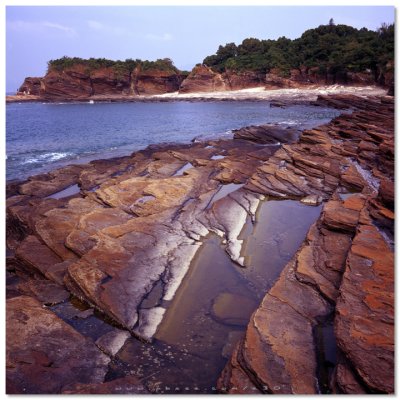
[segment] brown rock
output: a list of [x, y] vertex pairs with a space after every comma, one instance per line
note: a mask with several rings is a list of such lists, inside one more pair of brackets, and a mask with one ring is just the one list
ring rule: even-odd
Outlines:
[[389, 393], [394, 393], [394, 259], [393, 254], [378, 231], [374, 226], [361, 226], [358, 230], [348, 257], [336, 309], [335, 326], [335, 332], [339, 346], [367, 386], [374, 391]]
[[41, 85], [40, 95], [42, 98], [51, 100], [86, 99], [92, 95], [92, 89], [89, 74], [85, 65], [75, 65], [62, 71], [50, 70], [42, 80]]
[[45, 176], [34, 176], [29, 178], [27, 182], [22, 184], [19, 188], [20, 193], [32, 196], [45, 197], [65, 189], [77, 183], [79, 174], [82, 170], [83, 166], [71, 165], [53, 171]]
[[184, 76], [175, 71], [166, 71], [155, 69], [146, 69], [146, 70], [139, 66], [132, 72], [131, 79], [133, 86], [133, 93], [140, 95], [147, 95], [160, 94], [178, 91], [183, 80]]
[[53, 209], [45, 213], [43, 218], [40, 219], [36, 224], [36, 230], [41, 239], [45, 242], [48, 247], [64, 260], [76, 259], [76, 254], [69, 250], [65, 245], [67, 237], [73, 230], [79, 221], [82, 215], [101, 207], [97, 202], [86, 199], [77, 198], [69, 201], [68, 206], [69, 207]]
[[16, 253], [16, 257], [24, 263], [28, 268], [32, 268], [47, 276], [48, 271], [50, 271], [53, 267], [61, 262], [61, 258], [45, 245], [38, 240], [35, 236], [31, 235], [26, 238], [17, 249]]
[[229, 394], [259, 394], [267, 392], [267, 387], [260, 390], [250, 379], [246, 372], [242, 368], [239, 362], [238, 352], [240, 348], [239, 343], [235, 348], [232, 355], [230, 364], [229, 362], [222, 372], [217, 382], [217, 387], [219, 392]]
[[110, 67], [106, 68], [96, 69], [90, 72], [91, 91], [91, 95], [104, 95], [123, 94], [130, 95], [130, 81], [131, 79], [129, 70], [121, 71], [117, 71], [113, 68]]
[[346, 362], [341, 362], [336, 365], [335, 371], [335, 383], [339, 388], [339, 393], [353, 394], [355, 395], [366, 394], [365, 389], [361, 386], [356, 377]]
[[63, 388], [62, 393], [63, 394], [85, 395], [86, 394], [110, 394], [114, 395], [127, 394], [149, 394], [148, 390], [144, 387], [136, 377], [128, 375], [128, 376], [110, 381], [102, 383], [83, 384], [83, 383], [74, 384]]
[[18, 90], [18, 93], [24, 93], [27, 95], [31, 95], [38, 96], [40, 93], [41, 82], [41, 78], [35, 77], [26, 77], [23, 83]]
[[360, 211], [349, 208], [342, 207], [342, 203], [339, 201], [331, 201], [325, 206], [323, 214], [323, 222], [329, 229], [347, 232], [355, 232], [358, 223]]
[[238, 72], [234, 71], [226, 70], [223, 75], [223, 80], [227, 82], [229, 90], [239, 90], [243, 89], [256, 87], [260, 87], [264, 86], [264, 78], [265, 78], [264, 74], [251, 71], [246, 71]]
[[386, 205], [389, 209], [393, 210], [394, 208], [395, 191], [394, 190], [394, 183], [392, 180], [386, 179], [382, 179], [380, 183], [379, 194], [379, 195], [382, 199], [384, 205]]
[[215, 72], [210, 68], [204, 65], [197, 65], [193, 69], [189, 75], [182, 83], [179, 89], [179, 93], [200, 92], [206, 92], [221, 91], [227, 90], [227, 84], [223, 79], [221, 75]]
[[24, 294], [34, 297], [41, 302], [46, 305], [54, 305], [62, 302], [68, 299], [70, 295], [63, 287], [55, 283], [50, 282], [47, 280], [29, 280], [29, 281], [22, 283], [18, 285], [18, 289]]
[[7, 301], [7, 329], [6, 333], [7, 345], [7, 394], [51, 394], [60, 393], [63, 386], [75, 383], [99, 383], [103, 381], [110, 359], [98, 350], [96, 346], [48, 310], [42, 308], [41, 304], [32, 298], [25, 296], [20, 296]]
[[258, 143], [263, 144], [272, 144], [289, 143], [293, 142], [297, 139], [299, 135], [299, 131], [296, 129], [286, 129], [282, 128], [272, 125], [262, 125], [258, 126], [251, 126], [239, 129], [233, 130], [234, 135], [234, 139], [240, 139], [247, 140]]

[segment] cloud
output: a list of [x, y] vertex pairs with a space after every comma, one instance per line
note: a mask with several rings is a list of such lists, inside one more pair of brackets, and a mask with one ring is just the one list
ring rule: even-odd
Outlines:
[[87, 24], [90, 29], [97, 31], [102, 31], [108, 33], [106, 34], [125, 35], [129, 34], [129, 33], [125, 28], [117, 26], [113, 26], [105, 24], [96, 20], [86, 20]]
[[75, 36], [77, 33], [75, 29], [71, 27], [64, 25], [47, 21], [34, 22], [30, 22], [21, 20], [15, 20], [13, 21], [7, 21], [7, 28], [15, 31], [22, 32], [41, 32], [45, 31], [49, 29], [53, 30], [57, 30], [66, 34], [69, 36]]
[[96, 30], [104, 30], [106, 28], [103, 24], [98, 21], [92, 20], [88, 20], [87, 23], [89, 27], [90, 28]]
[[48, 22], [46, 21], [42, 23], [44, 27], [50, 28], [62, 31], [68, 34], [75, 35], [76, 33], [75, 29], [74, 29], [71, 27], [65, 26], [60, 24]]
[[173, 40], [173, 36], [169, 33], [165, 33], [160, 35], [156, 34], [148, 33], [145, 37], [150, 40], [159, 41], [169, 41]]

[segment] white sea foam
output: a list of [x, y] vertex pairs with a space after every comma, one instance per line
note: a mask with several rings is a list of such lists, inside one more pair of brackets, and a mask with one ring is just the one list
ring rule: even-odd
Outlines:
[[283, 120], [285, 121], [276, 122], [277, 125], [299, 125], [302, 123], [298, 120]]
[[47, 162], [52, 162], [60, 160], [73, 155], [73, 153], [65, 152], [50, 152], [52, 153], [47, 153], [33, 157], [31, 157], [24, 161], [23, 164], [29, 164]]

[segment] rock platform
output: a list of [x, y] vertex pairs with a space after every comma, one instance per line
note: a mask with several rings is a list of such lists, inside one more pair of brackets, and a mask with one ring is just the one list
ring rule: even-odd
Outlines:
[[[263, 198], [296, 199], [312, 204], [324, 201], [322, 216], [311, 228], [303, 244], [251, 318], [245, 337], [237, 346], [219, 381], [219, 391], [228, 393], [243, 392], [245, 382], [250, 392], [287, 393], [393, 393], [394, 331], [393, 309], [394, 153], [394, 103], [392, 97], [321, 96], [315, 104], [352, 110], [317, 128], [300, 132], [268, 127], [237, 130], [234, 140], [219, 140], [193, 144], [152, 146], [129, 156], [69, 166], [19, 182], [8, 182], [7, 191], [7, 393], [142, 393], [148, 389], [133, 376], [120, 377], [116, 381], [107, 376], [107, 366], [115, 353], [114, 346], [130, 334], [145, 342], [151, 342], [169, 302], [176, 292], [205, 236], [212, 232], [222, 236], [226, 252], [237, 264], [242, 265], [240, 233], [249, 215], [254, 217], [259, 203]], [[94, 337], [77, 332], [71, 318], [62, 317], [54, 311], [65, 304], [69, 295], [101, 314], [116, 331], [100, 332]], [[316, 331], [333, 321], [338, 358], [326, 374], [321, 373], [320, 350], [316, 344]], [[244, 185], [222, 197], [217, 194], [228, 184]], [[77, 361], [63, 351], [71, 346], [81, 355]], [[58, 199], [56, 194], [75, 186], [80, 190]], [[27, 339], [37, 331], [36, 343]], [[64, 376], [63, 370], [71, 367], [71, 372]]]

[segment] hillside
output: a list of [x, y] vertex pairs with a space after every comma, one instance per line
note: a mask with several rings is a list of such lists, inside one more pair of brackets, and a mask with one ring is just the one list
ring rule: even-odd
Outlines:
[[274, 73], [283, 78], [293, 78], [293, 74], [300, 74], [329, 83], [336, 78], [346, 84], [346, 78], [351, 81], [354, 74], [361, 74], [370, 75], [373, 80], [381, 84], [385, 84], [385, 74], [392, 72], [394, 56], [394, 25], [384, 25], [376, 31], [371, 31], [364, 28], [359, 30], [346, 25], [337, 25], [331, 20], [329, 25], [322, 25], [317, 28], [308, 30], [298, 39], [292, 40], [282, 37], [276, 40], [261, 40], [253, 38], [246, 39], [238, 46], [234, 43], [229, 43], [224, 46], [220, 46], [215, 54], [205, 58], [202, 63], [218, 73], [251, 71], [260, 74]]
[[276, 40], [261, 40], [254, 38], [246, 38], [239, 46], [232, 42], [219, 47], [216, 54], [208, 56], [190, 72], [181, 71], [175, 67], [171, 59], [161, 59], [154, 61], [128, 59], [124, 61], [103, 59], [67, 57], [49, 61], [46, 75], [42, 78], [27, 77], [19, 89], [19, 94], [39, 96], [42, 100], [81, 100], [90, 98], [131, 97], [178, 92], [183, 93], [237, 90], [255, 87], [263, 87], [267, 89], [304, 87], [312, 85], [316, 86], [337, 84], [358, 86], [375, 84], [389, 88], [389, 93], [394, 94], [394, 25], [384, 25], [376, 31], [358, 29], [344, 25], [336, 25], [332, 22], [304, 32], [300, 38], [293, 40], [282, 37]]

